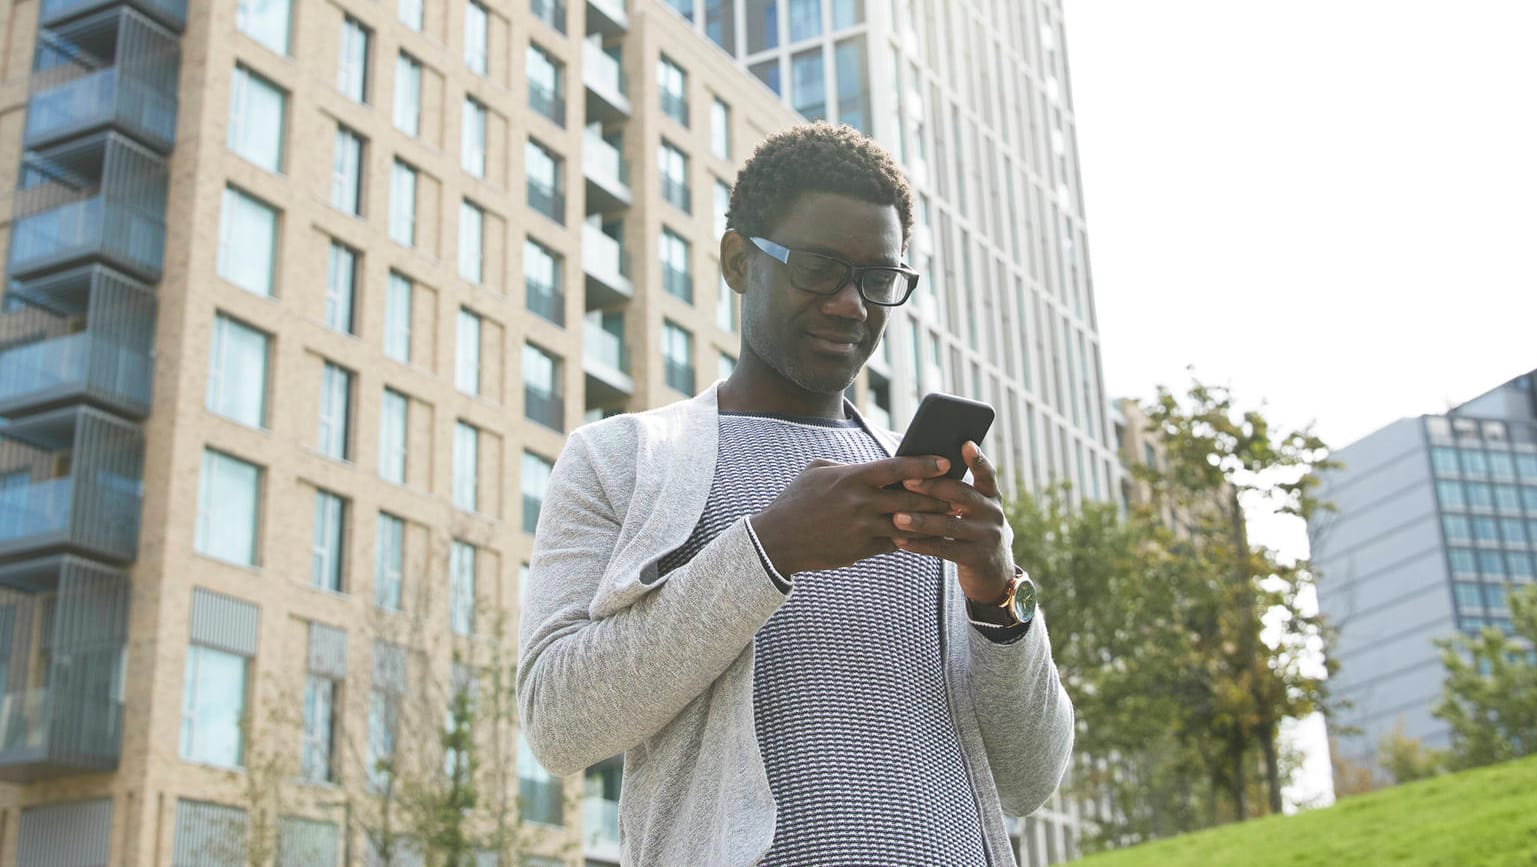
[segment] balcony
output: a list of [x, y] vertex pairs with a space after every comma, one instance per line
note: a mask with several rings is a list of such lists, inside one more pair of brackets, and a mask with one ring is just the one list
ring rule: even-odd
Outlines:
[[531, 7], [533, 17], [560, 33], [565, 33], [567, 16], [565, 5], [558, 0], [532, 0]]
[[184, 30], [187, 16], [187, 0], [114, 0], [42, 0], [39, 12], [39, 27], [54, 27], [63, 23], [95, 12], [125, 5], [143, 13], [162, 25], [179, 34]]
[[601, 307], [611, 307], [625, 302], [633, 298], [634, 291], [629, 275], [630, 271], [628, 255], [619, 242], [588, 221], [582, 227], [582, 257], [583, 269], [586, 276], [586, 298], [585, 309], [590, 310]]
[[7, 299], [14, 309], [0, 316], [0, 416], [13, 417], [75, 403], [88, 403], [138, 420], [147, 416], [150, 406], [156, 301], [148, 288], [102, 266], [89, 266], [12, 286]]
[[555, 89], [543, 86], [529, 81], [529, 107], [535, 112], [547, 118], [558, 126], [565, 127], [565, 102], [564, 95]]
[[180, 45], [176, 36], [130, 8], [117, 8], [41, 32], [38, 42], [36, 66], [32, 81], [23, 146], [36, 149], [67, 138], [113, 128], [166, 155], [174, 144], [177, 103], [176, 95]]
[[565, 197], [562, 192], [554, 188], [536, 182], [531, 178], [527, 184], [527, 205], [532, 209], [543, 214], [561, 225], [565, 224]]
[[583, 168], [586, 192], [585, 213], [589, 215], [617, 210], [628, 207], [632, 202], [628, 167], [617, 148], [589, 130], [584, 136], [583, 147]]
[[564, 431], [564, 402], [562, 397], [540, 389], [525, 385], [524, 392], [525, 417], [558, 432]]
[[604, 52], [599, 44], [587, 39], [582, 45], [582, 72], [586, 95], [585, 101], [586, 109], [585, 124], [607, 124], [620, 122], [630, 117], [632, 109], [628, 94], [627, 79], [618, 61]]
[[526, 306], [528, 310], [554, 324], [563, 326], [565, 322], [564, 312], [565, 304], [565, 295], [556, 288], [531, 280], [525, 282]]
[[604, 408], [621, 404], [634, 394], [634, 384], [630, 372], [630, 358], [622, 336], [603, 328], [601, 312], [596, 311], [585, 318], [583, 332], [583, 366], [586, 386], [585, 409]]
[[78, 557], [54, 556], [0, 567], [0, 606], [12, 613], [0, 623], [0, 644], [12, 651], [3, 667], [6, 685], [48, 684], [44, 687], [14, 689], [0, 694], [0, 780], [15, 783], [109, 771], [117, 767], [122, 721], [121, 657], [126, 636], [129, 584], [122, 572]]
[[24, 279], [94, 261], [102, 261], [146, 282], [157, 282], [162, 274], [165, 239], [167, 164], [163, 159], [118, 133], [107, 132], [37, 151], [29, 151], [23, 161], [20, 183], [13, 199], [15, 217], [8, 265], [10, 277]]
[[597, 796], [583, 797], [581, 804], [582, 812], [584, 852], [586, 857], [618, 862], [621, 858], [618, 823], [618, 802]]
[[0, 424], [0, 560], [56, 553], [76, 553], [114, 563], [128, 563], [135, 559], [139, 533], [144, 443], [139, 427], [86, 406], [51, 411]]
[[600, 34], [604, 37], [617, 37], [627, 32], [629, 23], [623, 0], [587, 0], [585, 34]]
[[664, 382], [670, 387], [686, 395], [693, 396], [695, 392], [695, 371], [692, 365], [680, 363], [671, 359], [664, 359]]

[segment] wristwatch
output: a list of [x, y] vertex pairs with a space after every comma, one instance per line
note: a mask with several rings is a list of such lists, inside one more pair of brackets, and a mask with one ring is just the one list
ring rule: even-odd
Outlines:
[[1005, 588], [1005, 592], [998, 602], [984, 605], [978, 604], [979, 608], [997, 607], [1006, 611], [1014, 622], [1008, 625], [1016, 626], [1031, 622], [1037, 610], [1037, 587], [1024, 569], [1015, 564], [1013, 577]]

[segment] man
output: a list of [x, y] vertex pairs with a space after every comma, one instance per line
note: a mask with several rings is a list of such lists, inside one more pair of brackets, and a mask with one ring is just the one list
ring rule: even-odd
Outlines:
[[1072, 743], [1072, 706], [1059, 684], [1041, 616], [1002, 607], [1025, 582], [1013, 563], [994, 468], [972, 443], [964, 449], [973, 483], [944, 479], [945, 463], [933, 457], [893, 458], [895, 438], [867, 427], [843, 393], [880, 341], [890, 307], [907, 300], [918, 276], [900, 264], [912, 224], [910, 190], [890, 155], [852, 129], [818, 122], [775, 135], [762, 144], [738, 176], [720, 249], [724, 278], [743, 298], [741, 359], [732, 375], [691, 400], [590, 425], [574, 432], [553, 472], [542, 509], [522, 617], [518, 697], [526, 739], [545, 768], [564, 776], [619, 752], [626, 757], [619, 826], [625, 862], [644, 865], [853, 864], [1013, 865], [1002, 813], [1024, 815], [1044, 803], [1064, 773]]

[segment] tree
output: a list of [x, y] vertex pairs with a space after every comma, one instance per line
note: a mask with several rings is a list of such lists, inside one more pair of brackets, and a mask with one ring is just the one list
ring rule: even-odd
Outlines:
[[1529, 585], [1508, 595], [1512, 635], [1488, 626], [1475, 636], [1464, 635], [1437, 641], [1446, 671], [1442, 699], [1432, 713], [1452, 725], [1451, 767], [1461, 769], [1491, 764], [1537, 752], [1537, 650], [1537, 597], [1537, 585]]
[[1403, 721], [1400, 717], [1391, 731], [1378, 741], [1378, 763], [1381, 769], [1388, 774], [1394, 784], [1400, 784], [1430, 777], [1441, 773], [1445, 763], [1445, 756], [1442, 752], [1426, 747], [1419, 741], [1404, 734]]

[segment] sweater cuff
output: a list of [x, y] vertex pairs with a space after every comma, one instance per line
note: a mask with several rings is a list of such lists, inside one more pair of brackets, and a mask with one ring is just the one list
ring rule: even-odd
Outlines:
[[999, 645], [1012, 645], [1023, 639], [1028, 633], [1033, 620], [1020, 624], [1005, 626], [978, 621], [967, 617], [970, 623], [976, 631], [990, 642]]
[[763, 549], [749, 518], [744, 516], [744, 523], [750, 539], [768, 576], [780, 592], [788, 595], [793, 588], [793, 582], [779, 573], [770, 560]]

